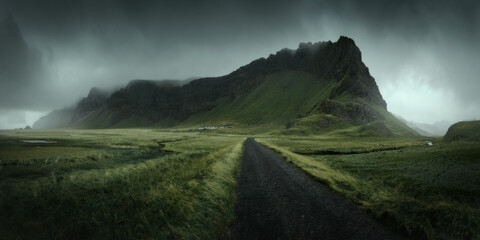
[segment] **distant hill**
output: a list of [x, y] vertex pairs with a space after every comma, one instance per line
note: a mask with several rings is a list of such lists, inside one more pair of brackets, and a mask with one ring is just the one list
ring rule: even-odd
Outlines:
[[449, 122], [444, 120], [435, 122], [434, 124], [420, 123], [412, 121], [409, 121], [398, 115], [394, 114], [395, 117], [420, 134], [426, 136], [443, 136], [447, 133], [448, 128], [453, 124]]
[[[414, 136], [419, 135], [388, 112], [384, 101], [373, 78], [361, 59], [361, 52], [351, 38], [341, 36], [337, 42], [301, 43], [296, 50], [284, 49], [265, 58], [258, 59], [225, 76], [196, 79], [184, 85], [175, 82], [136, 80], [108, 96], [92, 92], [78, 104], [68, 127], [77, 128], [155, 127], [188, 127], [212, 125], [255, 126], [264, 125], [273, 126], [285, 134], [300, 134], [334, 132], [341, 134], [360, 136]], [[43, 121], [50, 117], [46, 116]]]
[[454, 124], [449, 128], [446, 134], [443, 139], [446, 141], [467, 140], [470, 141], [480, 141], [480, 121], [463, 121]]
[[[412, 125], [428, 133], [428, 134], [424, 136], [444, 136], [446, 133], [448, 129], [452, 124], [453, 123], [448, 121], [442, 120], [444, 121], [438, 121], [432, 124], [414, 122], [410, 122]], [[408, 126], [412, 127], [411, 125], [407, 124]]]

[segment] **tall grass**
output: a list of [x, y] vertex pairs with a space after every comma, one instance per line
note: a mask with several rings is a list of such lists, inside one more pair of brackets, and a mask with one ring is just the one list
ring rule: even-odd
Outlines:
[[[9, 152], [0, 158], [0, 235], [7, 239], [21, 238], [36, 239], [55, 239], [59, 238], [78, 239], [215, 239], [229, 237], [229, 229], [234, 217], [236, 178], [239, 172], [244, 138], [232, 136], [212, 136], [195, 133], [178, 133], [141, 130], [108, 130], [102, 131], [64, 130], [53, 133], [48, 131], [27, 134], [3, 133], [0, 137], [0, 153]], [[25, 145], [18, 140], [26, 137], [56, 139], [57, 145]], [[38, 155], [37, 148], [45, 148]], [[165, 145], [161, 150], [158, 141]]]

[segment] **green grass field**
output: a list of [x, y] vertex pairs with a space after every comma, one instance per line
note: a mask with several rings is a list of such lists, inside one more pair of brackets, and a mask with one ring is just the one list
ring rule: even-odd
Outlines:
[[[271, 148], [349, 201], [354, 203], [392, 227], [421, 238], [436, 239], [479, 239], [480, 233], [480, 142], [462, 141], [445, 142], [435, 138], [363, 138], [334, 134], [301, 136], [283, 134], [277, 131], [261, 134], [269, 126], [247, 129], [234, 128], [208, 131], [137, 129], [85, 130], [20, 130], [0, 131], [0, 235], [6, 239], [50, 239], [54, 238], [93, 239], [103, 238], [126, 239], [228, 239], [234, 218], [235, 192], [246, 137], [255, 137], [257, 141]], [[29, 143], [21, 140], [45, 140], [49, 143]], [[433, 146], [427, 146], [426, 140], [433, 141]]]
[[[229, 236], [229, 228], [234, 218], [233, 212], [236, 177], [239, 173], [244, 138], [236, 136], [208, 136], [195, 133], [185, 133], [133, 129], [129, 130], [68, 130], [46, 131], [9, 131], [0, 133], [0, 213], [0, 235], [5, 239], [25, 238], [30, 239], [55, 239], [59, 238], [76, 239], [142, 239], [146, 238], [165, 239], [217, 239]], [[21, 140], [52, 140], [54, 143], [26, 143]]]

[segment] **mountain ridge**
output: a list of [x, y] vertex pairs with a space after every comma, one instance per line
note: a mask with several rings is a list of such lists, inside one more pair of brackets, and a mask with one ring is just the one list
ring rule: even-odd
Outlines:
[[390, 115], [374, 79], [363, 62], [360, 50], [352, 39], [342, 36], [335, 42], [300, 43], [297, 50], [283, 49], [265, 58], [259, 58], [225, 76], [195, 79], [183, 85], [176, 85], [171, 82], [156, 83], [144, 80], [136, 80], [107, 97], [92, 89], [87, 97], [81, 100], [75, 109], [75, 113], [67, 127], [82, 128], [139, 127], [153, 126], [151, 127], [196, 126], [214, 123], [218, 124], [239, 125], [272, 124], [285, 128], [295, 128], [297, 123], [305, 123], [301, 119], [310, 116], [318, 116], [321, 124], [316, 124], [315, 129], [323, 124], [328, 126], [343, 123], [351, 127], [378, 121], [383, 121], [401, 131], [386, 132], [389, 137], [402, 131], [413, 136], [415, 132]]

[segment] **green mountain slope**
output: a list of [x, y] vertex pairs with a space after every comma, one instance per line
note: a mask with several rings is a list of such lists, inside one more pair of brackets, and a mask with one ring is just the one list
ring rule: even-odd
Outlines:
[[323, 80], [316, 76], [302, 71], [290, 71], [286, 72], [272, 74], [262, 77], [261, 84], [249, 93], [239, 97], [232, 101], [224, 100], [226, 101], [210, 111], [197, 114], [188, 119], [184, 124], [200, 124], [218, 121], [227, 124], [237, 123], [252, 124], [261, 124], [270, 123], [283, 125], [296, 118], [300, 115], [305, 114], [314, 107], [315, 103], [327, 97], [334, 84]]
[[95, 89], [77, 105], [69, 127], [80, 128], [161, 127], [195, 127], [213, 125], [230, 125], [246, 127], [268, 125], [286, 134], [324, 133], [331, 132], [355, 136], [416, 136], [415, 132], [390, 114], [374, 80], [361, 59], [361, 52], [351, 38], [342, 37], [336, 42], [302, 43], [297, 50], [284, 49], [266, 58], [260, 58], [227, 75], [220, 77], [198, 79], [182, 85], [174, 81], [159, 81], [137, 80], [108, 96]]

